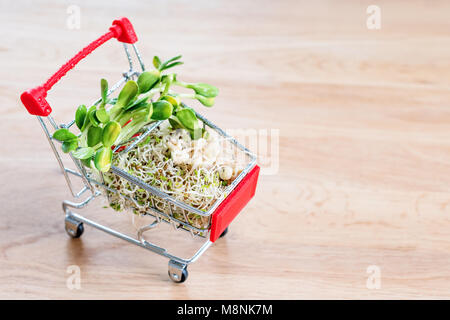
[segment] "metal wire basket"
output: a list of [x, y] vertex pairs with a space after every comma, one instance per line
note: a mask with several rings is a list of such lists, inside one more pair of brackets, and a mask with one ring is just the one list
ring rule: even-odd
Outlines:
[[[230, 223], [253, 196], [255, 192], [259, 171], [255, 156], [237, 141], [197, 112], [197, 117], [203, 124], [203, 128], [208, 127], [224, 138], [247, 157], [247, 165], [227, 189], [227, 193], [216, 199], [207, 211], [200, 210], [146, 183], [140, 178], [113, 165], [110, 173], [144, 190], [150, 195], [144, 206], [137, 204], [135, 198], [122, 194], [119, 190], [109, 187], [103, 174], [97, 175], [85, 167], [80, 161], [69, 154], [71, 160], [75, 165], [75, 169], [68, 168], [64, 163], [51, 133], [61, 128], [71, 128], [76, 121], [60, 124], [49, 114], [53, 111], [45, 98], [52, 86], [80, 61], [101, 45], [114, 37], [122, 42], [129, 65], [129, 70], [123, 73], [121, 79], [109, 89], [108, 95], [116, 91], [128, 80], [137, 78], [146, 68], [136, 46], [137, 38], [131, 23], [126, 17], [114, 21], [108, 32], [87, 46], [65, 64], [43, 85], [26, 91], [20, 97], [29, 113], [36, 116], [56, 157], [73, 198], [78, 199], [85, 195], [85, 199], [79, 202], [63, 200], [63, 210], [65, 214], [65, 229], [70, 236], [75, 238], [80, 237], [84, 230], [84, 223], [163, 256], [169, 258], [169, 277], [175, 282], [184, 282], [187, 277], [187, 265], [193, 262], [214, 242], [227, 231]], [[71, 210], [83, 208], [100, 195], [104, 195], [110, 202], [114, 196], [124, 199], [131, 208], [135, 208], [139, 213], [154, 217], [154, 221], [138, 229], [135, 238], [86, 218]], [[187, 231], [194, 237], [205, 238], [203, 245], [189, 258], [185, 259], [171, 254], [164, 248], [147, 241], [144, 237], [144, 233], [155, 228], [161, 221], [170, 224], [177, 230]], [[114, 147], [114, 156], [131, 151], [159, 126], [162, 122], [156, 122], [144, 128], [139, 134], [123, 144]], [[71, 177], [76, 177], [82, 180], [83, 186], [80, 191], [75, 190]], [[202, 224], [195, 223], [191, 217], [201, 217]], [[138, 62], [140, 70], [135, 69], [133, 60]], [[134, 53], [134, 60], [130, 50], [130, 44]]]

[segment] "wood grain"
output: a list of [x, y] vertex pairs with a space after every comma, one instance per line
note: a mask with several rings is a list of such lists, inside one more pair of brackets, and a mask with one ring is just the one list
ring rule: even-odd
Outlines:
[[[446, 1], [376, 1], [381, 8], [382, 26], [380, 30], [367, 30], [366, 9], [373, 1], [260, 1], [161, 1], [71, 1], [81, 8], [81, 29], [69, 30], [66, 26], [68, 3], [47, 0], [35, 5], [30, 2], [2, 0], [0, 4], [0, 74], [0, 132], [2, 139], [0, 147], [0, 200], [0, 298], [92, 299], [97, 298], [175, 299], [250, 298], [382, 298], [450, 298], [450, 193], [450, 61], [450, 3]], [[190, 279], [183, 285], [172, 284], [167, 276], [167, 260], [88, 227], [80, 240], [70, 240], [64, 232], [61, 200], [69, 198], [67, 187], [37, 121], [26, 113], [18, 98], [23, 90], [41, 83], [71, 56], [105, 30], [117, 16], [129, 16], [139, 36], [139, 47], [148, 65], [154, 53], [166, 57], [182, 53], [185, 64], [178, 72], [188, 81], [203, 81], [216, 84], [221, 90], [215, 108], [201, 111], [211, 120], [226, 129], [279, 129], [279, 169], [277, 174], [261, 176], [256, 196], [232, 225], [226, 238], [219, 241], [189, 268]], [[111, 43], [84, 62], [48, 94], [57, 118], [68, 121], [76, 105], [92, 101], [97, 95], [99, 78], [117, 79], [127, 64], [118, 43]], [[129, 232], [133, 231], [129, 217], [104, 208], [98, 203], [88, 209], [86, 215]], [[189, 252], [190, 240], [165, 230], [158, 230], [153, 239]], [[66, 286], [68, 265], [81, 266], [81, 290], [69, 290]], [[381, 289], [368, 289], [366, 269], [373, 264], [381, 270]]]

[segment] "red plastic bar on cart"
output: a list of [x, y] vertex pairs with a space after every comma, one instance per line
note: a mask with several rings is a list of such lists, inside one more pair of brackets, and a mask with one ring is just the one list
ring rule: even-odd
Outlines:
[[228, 196], [218, 207], [212, 215], [212, 219], [210, 233], [210, 241], [214, 242], [219, 238], [222, 233], [245, 206], [254, 195], [260, 170], [260, 167], [256, 165], [243, 179]]
[[115, 38], [120, 42], [132, 44], [136, 42], [137, 38], [132, 25], [128, 19], [123, 17], [114, 21], [108, 32], [97, 39], [84, 48], [65, 64], [41, 86], [30, 89], [22, 93], [21, 100], [24, 105], [30, 114], [40, 116], [47, 116], [53, 111], [46, 100], [47, 92], [70, 70], [94, 50], [109, 40]]

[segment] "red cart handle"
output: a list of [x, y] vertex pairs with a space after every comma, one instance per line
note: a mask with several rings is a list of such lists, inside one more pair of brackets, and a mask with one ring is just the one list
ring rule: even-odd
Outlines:
[[52, 111], [51, 107], [45, 99], [47, 93], [64, 75], [89, 54], [97, 48], [112, 38], [116, 38], [118, 41], [131, 44], [135, 43], [138, 40], [132, 25], [128, 19], [123, 17], [113, 21], [112, 25], [109, 29], [109, 31], [91, 43], [80, 51], [71, 59], [67, 62], [53, 75], [42, 85], [28, 90], [21, 94], [21, 101], [31, 115], [42, 116], [48, 116]]

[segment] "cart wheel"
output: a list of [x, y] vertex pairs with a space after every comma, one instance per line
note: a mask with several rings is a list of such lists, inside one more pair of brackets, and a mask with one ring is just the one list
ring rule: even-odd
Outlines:
[[224, 237], [228, 232], [229, 230], [228, 226], [222, 233], [220, 236], [220, 238]]
[[187, 265], [184, 265], [176, 261], [170, 259], [169, 264], [169, 268], [168, 273], [169, 277], [173, 282], [178, 283], [182, 283], [186, 281], [188, 276], [188, 274]]
[[174, 274], [173, 274], [169, 271], [168, 273], [171, 280], [176, 283], [181, 283], [185, 282], [188, 276], [188, 272], [186, 268], [182, 270], [181, 278], [179, 279], [178, 280], [178, 275]]
[[83, 234], [84, 230], [84, 226], [82, 222], [79, 222], [68, 216], [68, 217], [65, 218], [65, 229], [68, 235], [73, 238], [78, 238]]

